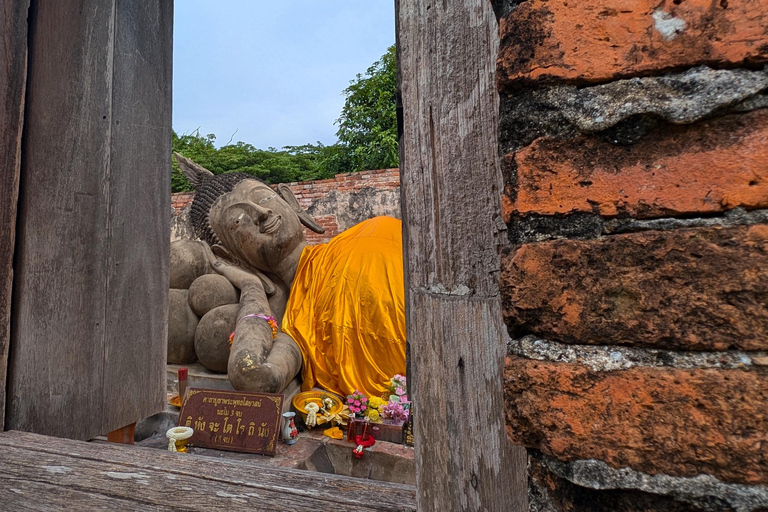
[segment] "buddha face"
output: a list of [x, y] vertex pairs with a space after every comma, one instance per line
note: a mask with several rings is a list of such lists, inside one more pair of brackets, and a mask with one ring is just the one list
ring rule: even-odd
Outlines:
[[294, 251], [305, 239], [303, 229], [297, 214], [283, 198], [267, 185], [255, 180], [244, 180], [237, 185], [233, 191], [225, 194], [215, 201], [210, 210], [209, 217], [212, 229], [224, 246], [235, 257], [261, 271], [274, 272], [282, 261]]

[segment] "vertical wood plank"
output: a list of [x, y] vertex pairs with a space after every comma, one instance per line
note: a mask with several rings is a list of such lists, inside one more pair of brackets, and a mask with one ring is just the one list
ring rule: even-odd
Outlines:
[[107, 181], [109, 162], [109, 128], [111, 117], [112, 54], [114, 33], [112, 3], [99, 0], [33, 1], [30, 13], [30, 40], [27, 97], [24, 132], [13, 317], [9, 371], [6, 428], [83, 439], [96, 434], [93, 423], [99, 428], [102, 404], [100, 389], [103, 376]]
[[104, 407], [110, 411], [101, 430], [107, 432], [162, 410], [165, 402], [165, 373], [169, 268], [170, 223], [171, 111], [173, 2], [162, 0], [145, 0], [138, 6], [134, 0], [116, 0], [114, 79], [108, 226], [109, 239], [104, 378]]
[[21, 154], [21, 142], [27, 69], [27, 36], [28, 32], [27, 15], [30, 0], [0, 0], [0, 55], [4, 55], [4, 65], [0, 67], [0, 249], [0, 322], [0, 432], [4, 429], [6, 393], [6, 377], [8, 353], [10, 342], [10, 329], [13, 271], [13, 257], [15, 244], [16, 222]]
[[161, 0], [119, 3], [115, 0], [40, 0], [32, 2], [29, 72], [23, 143], [19, 233], [9, 382], [8, 428], [81, 439], [100, 435], [160, 410], [163, 381], [158, 366], [164, 359], [167, 294], [168, 263], [169, 215], [170, 71], [172, 4]]
[[526, 450], [511, 445], [506, 438], [503, 416], [502, 372], [506, 334], [502, 319], [498, 288], [499, 250], [506, 237], [500, 215], [501, 174], [497, 150], [498, 101], [494, 73], [499, 38], [491, 3], [486, 0], [467, 0], [463, 2], [419, 2], [415, 0], [397, 0], [400, 92], [403, 104], [403, 132], [401, 140], [401, 184], [406, 262], [406, 310], [413, 376], [411, 386], [415, 402], [415, 428], [418, 504], [422, 510], [527, 510]]

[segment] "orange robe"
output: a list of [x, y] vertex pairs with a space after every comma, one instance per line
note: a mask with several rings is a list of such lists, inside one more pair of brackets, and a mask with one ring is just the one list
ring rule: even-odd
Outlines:
[[309, 246], [303, 250], [294, 279], [281, 328], [298, 343], [303, 355], [302, 390], [307, 391], [317, 386], [345, 397], [356, 389], [368, 396], [381, 396], [385, 389], [384, 383], [396, 374], [405, 374], [405, 326], [403, 265], [401, 221], [390, 217], [376, 217], [348, 229], [325, 244]]

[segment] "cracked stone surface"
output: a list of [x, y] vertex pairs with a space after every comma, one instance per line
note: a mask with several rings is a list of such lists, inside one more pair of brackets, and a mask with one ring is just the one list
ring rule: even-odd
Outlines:
[[509, 97], [502, 95], [500, 138], [502, 152], [519, 149], [540, 136], [571, 137], [581, 133], [604, 133], [605, 137], [612, 142], [627, 144], [634, 142], [656, 126], [660, 120], [675, 124], [687, 124], [730, 111], [744, 112], [768, 106], [768, 70], [753, 71], [744, 69], [714, 70], [702, 65], [684, 72], [657, 77], [632, 78], [589, 87], [555, 86], [533, 90], [519, 90]]
[[507, 346], [509, 354], [534, 360], [581, 364], [589, 367], [595, 371], [613, 371], [639, 367], [671, 367], [683, 369], [709, 368], [736, 369], [758, 368], [768, 366], [768, 352], [750, 352], [738, 351], [716, 352], [683, 352], [615, 346], [599, 346], [569, 345], [539, 338], [535, 336], [526, 336], [516, 340], [509, 340]]
[[581, 460], [569, 462], [564, 462], [543, 455], [542, 461], [546, 467], [558, 476], [580, 486], [595, 489], [631, 489], [671, 497], [698, 507], [707, 512], [718, 512], [731, 509], [735, 512], [751, 512], [757, 509], [768, 507], [768, 487], [762, 485], [754, 486], [726, 483], [708, 475], [701, 475], [689, 478], [676, 477], [665, 475], [650, 475], [627, 468], [613, 469], [603, 462], [595, 460]]

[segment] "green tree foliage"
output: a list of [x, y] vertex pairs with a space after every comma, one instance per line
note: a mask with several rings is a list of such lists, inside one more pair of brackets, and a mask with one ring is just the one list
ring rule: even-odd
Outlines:
[[344, 92], [346, 99], [341, 115], [337, 122], [339, 128], [337, 135], [341, 149], [348, 152], [354, 171], [397, 167], [399, 163], [396, 110], [397, 76], [397, 64], [395, 47], [393, 44], [382, 57], [369, 68], [364, 75], [358, 74], [356, 78]]
[[[253, 175], [269, 183], [281, 183], [329, 178], [341, 172], [345, 172], [348, 167], [336, 165], [338, 149], [334, 146], [325, 146], [320, 143], [316, 145], [288, 146], [280, 150], [273, 148], [262, 150], [243, 142], [228, 144], [217, 149], [215, 145], [216, 136], [212, 134], [202, 136], [197, 132], [191, 134], [177, 135], [174, 131], [172, 144], [173, 150], [195, 161], [215, 174], [230, 172], [240, 172]], [[190, 186], [174, 159], [172, 174], [172, 191], [177, 192], [191, 190]]]
[[[398, 151], [396, 117], [396, 55], [394, 44], [382, 57], [369, 68], [364, 75], [359, 74], [343, 92], [346, 100], [338, 121], [337, 144], [326, 146], [320, 143], [263, 150], [243, 142], [228, 144], [219, 148], [215, 147], [216, 136], [212, 134], [202, 135], [198, 132], [180, 135], [173, 133], [172, 145], [173, 150], [191, 159], [216, 174], [231, 172], [242, 172], [256, 176], [270, 184], [330, 178], [337, 174], [359, 171], [394, 167], [398, 167]], [[174, 159], [172, 173], [172, 192], [191, 191], [191, 187], [183, 175]]]

